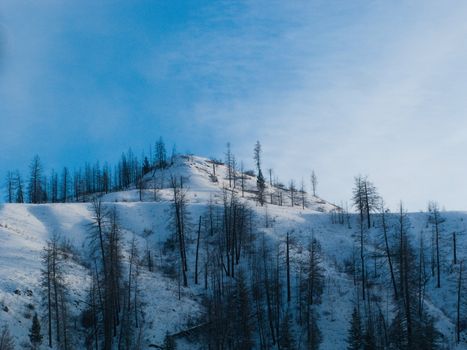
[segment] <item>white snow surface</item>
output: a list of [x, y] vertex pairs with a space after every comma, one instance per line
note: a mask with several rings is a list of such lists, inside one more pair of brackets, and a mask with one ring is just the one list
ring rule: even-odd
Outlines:
[[[89, 279], [89, 272], [80, 261], [87, 258], [89, 232], [92, 219], [91, 203], [69, 203], [64, 204], [4, 204], [0, 206], [0, 324], [7, 323], [19, 346], [26, 339], [32, 320], [31, 303], [39, 312], [41, 307], [39, 280], [41, 265], [40, 256], [46, 241], [56, 234], [70, 242], [77, 256], [68, 258], [66, 270], [76, 314], [83, 308]], [[260, 224], [260, 231], [273, 241], [284, 242], [285, 232], [292, 232], [292, 261], [300, 260], [312, 235], [321, 242], [325, 257], [326, 285], [322, 303], [318, 308], [320, 317], [319, 326], [323, 334], [322, 349], [346, 349], [345, 341], [353, 304], [355, 288], [351, 277], [343, 271], [344, 260], [351, 258], [357, 227], [352, 219], [350, 225], [332, 224], [329, 212], [338, 207], [317, 197], [308, 196], [308, 207], [268, 205], [261, 207], [254, 202], [255, 177], [247, 177], [244, 201], [257, 212]], [[192, 156], [184, 156], [177, 159], [174, 165], [167, 169], [146, 175], [142, 201], [136, 188], [101, 196], [104, 206], [116, 208], [124, 239], [127, 246], [133, 237], [137, 238], [141, 252], [147, 244], [159, 247], [169, 235], [167, 224], [171, 201], [170, 176], [183, 177], [184, 187], [188, 188], [189, 210], [194, 219], [202, 214], [210, 202], [222, 204], [222, 187], [228, 186], [225, 167], [221, 165], [216, 166], [217, 182], [213, 182], [213, 166], [209, 159]], [[162, 344], [166, 332], [175, 333], [182, 330], [190, 321], [195, 320], [204, 312], [201, 302], [202, 289], [194, 287], [190, 275], [190, 286], [182, 289], [179, 301], [177, 281], [165, 277], [159, 270], [156, 256], [155, 273], [143, 269], [141, 276], [142, 299], [146, 306], [144, 344]], [[443, 226], [442, 254], [443, 258], [443, 288], [436, 290], [433, 279], [429, 281], [427, 288], [427, 304], [431, 314], [436, 317], [438, 327], [443, 334], [445, 344], [453, 348], [467, 349], [464, 345], [455, 347], [454, 327], [456, 300], [455, 288], [457, 275], [449, 269], [451, 256], [450, 236], [455, 230], [458, 234], [458, 258], [463, 260], [467, 251], [465, 223], [467, 219], [467, 212], [442, 212], [443, 216], [447, 219]], [[415, 241], [420, 234], [431, 238], [431, 226], [427, 224], [427, 213], [411, 213], [409, 216]], [[193, 345], [179, 344], [179, 348], [193, 349]], [[237, 182], [236, 190], [241, 198], [241, 190]], [[154, 189], [159, 186], [154, 202]], [[388, 294], [383, 287], [380, 295]]]

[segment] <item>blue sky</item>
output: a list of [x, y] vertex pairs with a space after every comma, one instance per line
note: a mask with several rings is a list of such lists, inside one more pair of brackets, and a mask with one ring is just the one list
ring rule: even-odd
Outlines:
[[402, 198], [410, 210], [425, 209], [427, 200], [436, 199], [448, 209], [467, 209], [467, 189], [465, 185], [467, 138], [467, 20], [467, 3], [463, 1], [404, 1], [348, 0], [273, 1], [37, 1], [3, 0], [0, 7], [0, 173], [17, 168], [25, 171], [32, 156], [37, 152], [49, 168], [79, 165], [85, 161], [116, 160], [120, 153], [130, 147], [138, 154], [162, 135], [168, 143], [176, 142], [179, 151], [221, 158], [228, 140], [237, 156], [251, 165], [253, 145], [258, 138], [263, 143], [265, 167], [271, 167], [285, 183], [291, 178], [308, 180], [312, 168], [319, 177], [319, 194], [337, 203], [350, 199], [353, 176], [367, 173], [392, 207]]

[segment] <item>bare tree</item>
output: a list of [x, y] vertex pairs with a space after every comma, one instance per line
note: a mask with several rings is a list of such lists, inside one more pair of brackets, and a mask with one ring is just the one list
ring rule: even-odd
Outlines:
[[380, 209], [381, 217], [381, 222], [383, 234], [384, 242], [385, 253], [387, 258], [390, 271], [391, 281], [393, 288], [394, 293], [394, 297], [397, 301], [398, 297], [398, 293], [394, 271], [392, 256], [392, 253], [390, 247], [388, 235], [389, 233], [389, 225], [387, 221], [386, 209], [383, 200], [381, 200], [381, 205]]
[[244, 165], [242, 160], [240, 164], [241, 183], [242, 198], [244, 197], [245, 185], [245, 180]]
[[187, 275], [188, 267], [186, 253], [186, 217], [187, 213], [186, 208], [186, 192], [183, 188], [183, 183], [182, 178], [178, 181], [176, 177], [172, 175], [171, 180], [171, 184], [173, 192], [173, 218], [175, 225], [175, 231], [178, 243], [179, 248], [181, 269], [183, 277], [183, 284], [186, 288], [188, 285]]
[[287, 231], [286, 238], [286, 261], [287, 281], [287, 302], [289, 302], [290, 304], [291, 298], [291, 288], [290, 269], [290, 248], [289, 231]]
[[200, 238], [201, 234], [201, 230], [202, 216], [200, 216], [199, 219], [198, 229], [197, 240], [196, 249], [195, 268], [195, 284], [198, 284], [198, 268], [199, 252]]
[[435, 202], [430, 202], [428, 206], [428, 210], [430, 215], [429, 218], [429, 222], [433, 225], [435, 236], [436, 258], [437, 286], [436, 284], [437, 289], [441, 287], [441, 278], [440, 255], [440, 244], [439, 242], [440, 238], [441, 224], [446, 220], [441, 217], [439, 210], [438, 204]]
[[302, 204], [302, 209], [305, 209], [306, 203], [306, 194], [304, 181], [302, 178], [299, 191], [301, 206]]
[[41, 285], [42, 289], [43, 303], [45, 307], [48, 324], [48, 344], [51, 348], [53, 343], [53, 338], [55, 338], [56, 346], [61, 349], [68, 349], [70, 336], [69, 331], [69, 322], [67, 292], [62, 266], [64, 262], [63, 250], [59, 247], [59, 239], [57, 235], [54, 235], [44, 249], [42, 256]]
[[365, 217], [366, 219], [368, 228], [372, 227], [371, 226], [371, 212], [378, 210], [379, 200], [379, 196], [377, 192], [376, 187], [365, 177], [360, 175], [355, 178], [355, 183], [353, 191], [353, 201], [354, 205], [358, 211], [360, 216], [360, 220], [362, 223]]
[[232, 164], [233, 156], [231, 150], [231, 146], [229, 141], [226, 146], [227, 148], [225, 155], [225, 164], [227, 168], [227, 176], [229, 183], [229, 188], [233, 187], [232, 186], [233, 174], [234, 171], [232, 167], [234, 165]]
[[457, 263], [457, 241], [456, 234], [455, 230], [452, 234], [453, 244], [452, 249], [453, 247], [453, 264], [456, 265]]
[[12, 336], [7, 325], [5, 325], [1, 328], [0, 333], [0, 350], [15, 350], [15, 344]]
[[457, 311], [456, 320], [456, 340], [458, 344], [460, 343], [461, 323], [461, 311], [462, 289], [462, 282], [463, 276], [462, 278], [463, 268], [463, 261], [460, 261], [457, 285], [457, 300], [456, 313]]

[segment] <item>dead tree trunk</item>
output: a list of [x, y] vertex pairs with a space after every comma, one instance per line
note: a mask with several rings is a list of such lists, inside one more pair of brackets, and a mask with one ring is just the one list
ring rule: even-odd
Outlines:
[[201, 229], [201, 222], [202, 218], [200, 215], [199, 220], [198, 230], [197, 241], [196, 251], [195, 268], [195, 284], [198, 284], [198, 268], [199, 250], [200, 239]]
[[289, 232], [287, 232], [286, 241], [286, 258], [287, 278], [287, 302], [290, 303], [291, 299], [291, 293], [290, 274], [290, 265], [289, 240]]
[[389, 246], [388, 237], [388, 229], [386, 219], [385, 210], [383, 206], [382, 208], [382, 224], [384, 237], [386, 253], [390, 270], [391, 280], [393, 287], [395, 300], [399, 299], [398, 298], [398, 295], [393, 265], [391, 257], [391, 254]]
[[458, 284], [457, 289], [457, 309], [456, 330], [456, 338], [458, 345], [460, 341], [460, 330], [461, 332], [460, 325], [460, 311], [461, 301], [462, 281], [462, 273], [463, 263], [461, 260], [459, 268]]

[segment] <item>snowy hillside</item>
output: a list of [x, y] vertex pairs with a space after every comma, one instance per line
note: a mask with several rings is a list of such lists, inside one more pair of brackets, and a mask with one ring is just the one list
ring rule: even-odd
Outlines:
[[[242, 179], [238, 174], [236, 180], [232, 179], [229, 187], [229, 180], [227, 167], [223, 164], [217, 161], [213, 161], [206, 158], [194, 156], [179, 156], [169, 168], [165, 169], [152, 171], [145, 175], [142, 201], [154, 201], [154, 196], [157, 200], [159, 195], [161, 200], [170, 200], [172, 197], [170, 180], [171, 182], [171, 177], [183, 178], [184, 186], [189, 189], [188, 195], [190, 203], [202, 203], [206, 204], [211, 198], [215, 201], [221, 201], [222, 197], [222, 191], [225, 187], [235, 192], [241, 197], [251, 201], [255, 200], [256, 184], [256, 176], [245, 173], [243, 176], [243, 182], [244, 192], [242, 197]], [[133, 190], [108, 194], [103, 196], [102, 200], [106, 202], [140, 202], [139, 190], [134, 186]], [[306, 207], [312, 211], [327, 212], [338, 209], [338, 207], [320, 198], [307, 194], [306, 197]], [[290, 206], [290, 191], [288, 187], [278, 184], [271, 184], [268, 180], [266, 183], [266, 191], [269, 196], [274, 192], [282, 192], [284, 206]], [[295, 205], [297, 206], [302, 205], [298, 193]]]
[[[221, 212], [225, 198], [233, 193], [237, 200], [252, 211], [254, 228], [250, 229], [252, 245], [266, 244], [272, 251], [280, 270], [280, 279], [285, 278], [285, 248], [287, 232], [290, 237], [292, 299], [297, 297], [302, 263], [309, 259], [307, 249], [312, 237], [320, 242], [323, 256], [322, 263], [325, 279], [321, 301], [316, 307], [322, 338], [321, 349], [345, 349], [347, 335], [358, 284], [349, 272], [349, 263], [358, 251], [358, 231], [357, 216], [342, 213], [338, 207], [320, 198], [304, 193], [304, 202], [297, 196], [296, 203], [292, 207], [289, 189], [267, 183], [266, 193], [272, 200], [281, 191], [281, 205], [271, 203], [268, 197], [266, 206], [260, 206], [256, 200], [256, 177], [248, 175], [242, 178], [228, 179], [226, 167], [201, 157], [185, 156], [178, 158], [172, 166], [145, 174], [142, 187], [135, 185], [125, 191], [103, 194], [100, 198], [105, 209], [115, 208], [122, 237], [124, 262], [123, 273], [127, 272], [131, 241], [135, 238], [141, 261], [138, 280], [142, 308], [141, 321], [142, 349], [162, 347], [166, 334], [174, 335], [201, 323], [205, 312], [204, 281], [194, 285], [194, 266], [197, 253], [198, 219], [213, 208]], [[81, 321], [81, 315], [88, 305], [87, 297], [94, 268], [90, 240], [95, 214], [91, 203], [67, 203], [63, 204], [3, 204], [0, 208], [0, 324], [7, 324], [19, 349], [26, 346], [34, 312], [43, 315], [44, 307], [41, 276], [43, 249], [55, 234], [66, 247], [66, 258], [62, 267], [69, 291], [70, 309], [73, 319], [73, 341], [77, 349], [82, 348], [85, 331]], [[449, 348], [455, 348], [455, 335], [457, 268], [452, 263], [452, 233], [457, 232], [457, 260], [462, 261], [467, 251], [466, 229], [467, 213], [459, 212], [443, 213], [441, 254], [442, 260], [442, 288], [437, 288], [433, 276], [426, 283], [426, 307], [443, 337], [441, 342]], [[186, 193], [189, 221], [186, 236], [188, 268], [188, 287], [182, 287], [177, 254], [171, 253], [168, 242], [172, 236], [171, 219], [174, 191], [170, 184], [176, 178]], [[392, 319], [394, 310], [390, 303], [390, 287], [376, 282], [387, 277], [382, 274], [387, 268], [384, 256], [381, 252], [380, 218], [374, 213], [373, 227], [368, 230], [367, 273], [375, 282], [372, 293], [387, 320]], [[413, 213], [408, 215], [410, 222], [410, 234], [416, 247], [423, 235], [427, 259], [431, 253], [432, 226], [426, 213]], [[213, 243], [206, 238], [205, 244], [199, 252], [200, 268], [199, 276], [202, 281], [210, 259], [208, 245]], [[179, 349], [197, 349], [197, 340], [183, 335], [175, 337]], [[246, 269], [254, 262], [254, 257], [247, 255], [253, 250], [244, 250], [238, 267]], [[293, 332], [297, 344], [304, 344], [304, 333], [295, 327]], [[147, 252], [151, 252], [154, 268], [150, 269], [145, 261]], [[46, 342], [46, 318], [42, 317], [43, 347]], [[396, 217], [388, 218], [396, 223]], [[296, 311], [290, 311], [296, 317]]]

